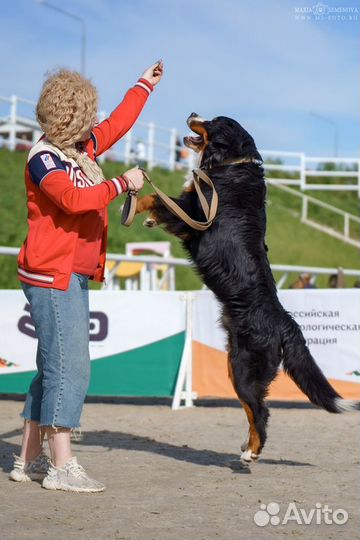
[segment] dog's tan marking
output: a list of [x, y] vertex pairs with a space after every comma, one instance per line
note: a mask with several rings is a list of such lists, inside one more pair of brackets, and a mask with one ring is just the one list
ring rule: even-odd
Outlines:
[[247, 451], [251, 451], [251, 455], [254, 459], [254, 456], [259, 456], [261, 444], [259, 435], [256, 429], [254, 419], [253, 413], [251, 409], [244, 401], [239, 398], [242, 405], [246, 413], [250, 428], [249, 435], [249, 439], [248, 444]]
[[229, 377], [247, 416], [247, 419], [249, 423], [249, 436], [247, 444], [247, 447], [243, 453], [244, 459], [247, 461], [256, 459], [260, 453], [261, 442], [260, 441], [260, 437], [255, 426], [254, 417], [253, 413], [251, 409], [243, 400], [239, 395], [236, 389], [235, 380], [231, 362], [230, 355], [228, 355], [228, 371]]
[[149, 211], [153, 208], [156, 196], [155, 194], [151, 195], [147, 195], [137, 199], [136, 210], [136, 214], [141, 213], [148, 211]]
[[192, 131], [193, 131], [202, 137], [204, 141], [204, 145], [205, 147], [208, 143], [208, 135], [203, 123], [196, 120], [192, 121], [190, 121], [189, 125]]

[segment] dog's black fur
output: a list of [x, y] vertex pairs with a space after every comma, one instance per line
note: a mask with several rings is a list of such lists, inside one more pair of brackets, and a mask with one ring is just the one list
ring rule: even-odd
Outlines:
[[[223, 306], [223, 323], [228, 335], [230, 373], [234, 387], [247, 412], [251, 428], [251, 414], [260, 443], [250, 448], [254, 459], [259, 454], [266, 440], [266, 427], [269, 413], [264, 401], [270, 383], [276, 376], [281, 361], [284, 369], [313, 403], [333, 413], [342, 412], [336, 398], [341, 398], [328, 382], [310, 354], [299, 326], [284, 309], [278, 300], [276, 287], [269, 264], [265, 242], [266, 219], [265, 214], [266, 187], [261, 157], [250, 134], [234, 120], [221, 116], [209, 121], [201, 121], [201, 130], [193, 129], [202, 137], [184, 138], [185, 144], [193, 147], [198, 145], [201, 153], [201, 167], [211, 178], [217, 191], [219, 200], [217, 216], [212, 226], [204, 232], [195, 231], [167, 210], [156, 197], [152, 213], [158, 223], [163, 224], [167, 231], [181, 238], [184, 245], [207, 287], [213, 291]], [[173, 199], [195, 220], [205, 220], [195, 191], [184, 191], [179, 199]], [[253, 162], [223, 165], [224, 160], [237, 160], [243, 157]], [[187, 121], [192, 128], [191, 120], [194, 114]]]

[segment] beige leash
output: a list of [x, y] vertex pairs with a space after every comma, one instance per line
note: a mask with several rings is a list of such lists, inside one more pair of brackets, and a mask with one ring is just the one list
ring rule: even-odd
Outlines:
[[[201, 206], [207, 221], [201, 222], [193, 219], [176, 203], [156, 186], [149, 177], [147, 173], [142, 169], [143, 174], [145, 178], [150, 184], [161, 201], [168, 210], [181, 219], [192, 228], [201, 231], [207, 230], [212, 224], [216, 216], [218, 203], [218, 196], [212, 181], [200, 168], [193, 170], [194, 178], [194, 186], [200, 201]], [[137, 193], [134, 191], [130, 191], [123, 207], [121, 223], [126, 226], [130, 226], [134, 218], [136, 211], [136, 199]], [[210, 206], [207, 200], [201, 189], [200, 182], [205, 182], [212, 190]]]
[[[151, 180], [145, 170], [139, 167], [142, 171], [144, 176], [168, 210], [178, 217], [195, 230], [204, 231], [208, 229], [212, 224], [216, 216], [218, 204], [218, 196], [212, 181], [201, 168], [197, 168], [193, 170], [194, 180], [194, 185], [202, 208], [207, 221], [202, 222], [194, 220], [169, 197], [156, 186]], [[128, 196], [125, 202], [122, 213], [121, 223], [126, 226], [131, 226], [136, 212], [137, 196], [137, 191], [129, 191]], [[225, 160], [221, 163], [216, 165], [216, 167], [228, 165], [232, 165], [246, 163], [253, 163], [261, 166], [261, 161], [251, 158], [240, 158], [238, 159], [231, 159]], [[200, 181], [205, 182], [212, 190], [211, 200], [209, 205], [200, 187]]]

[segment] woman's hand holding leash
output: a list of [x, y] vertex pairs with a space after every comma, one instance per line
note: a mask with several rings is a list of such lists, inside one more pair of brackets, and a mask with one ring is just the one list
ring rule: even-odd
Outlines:
[[136, 212], [137, 200], [137, 192], [142, 188], [144, 183], [143, 174], [143, 169], [136, 167], [127, 171], [122, 175], [122, 179], [126, 182], [128, 195], [123, 206], [119, 209], [122, 212], [121, 223], [126, 226], [130, 226], [134, 218]]
[[138, 168], [139, 167], [135, 167], [125, 172], [122, 176], [124, 179], [128, 186], [128, 191], [133, 191], [138, 192], [143, 187], [144, 183], [143, 174], [142, 169]]
[[122, 215], [121, 219], [121, 223], [126, 226], [130, 226], [134, 218], [136, 212], [137, 202], [137, 195], [138, 191], [142, 188], [144, 184], [143, 173], [143, 169], [136, 167], [127, 171], [121, 176], [122, 180], [126, 183], [127, 187], [127, 192], [128, 194], [124, 204], [120, 209]]

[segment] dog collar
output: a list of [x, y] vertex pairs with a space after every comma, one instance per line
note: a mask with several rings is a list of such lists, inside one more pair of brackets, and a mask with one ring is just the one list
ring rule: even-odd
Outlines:
[[225, 160], [222, 162], [217, 164], [210, 167], [199, 167], [202, 169], [210, 169], [215, 167], [219, 167], [228, 165], [232, 165], [244, 163], [253, 163], [257, 165], [261, 165], [262, 161], [257, 159], [251, 158], [241, 158], [237, 159], [229, 159]]

